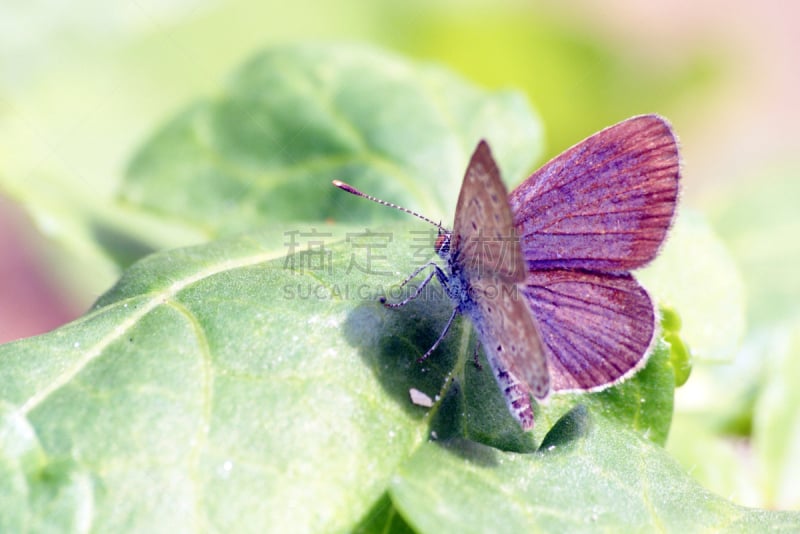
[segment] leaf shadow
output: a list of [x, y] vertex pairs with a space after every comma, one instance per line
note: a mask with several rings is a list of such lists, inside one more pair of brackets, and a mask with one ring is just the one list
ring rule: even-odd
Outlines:
[[449, 440], [439, 443], [440, 447], [449, 453], [478, 466], [489, 468], [498, 466], [500, 463], [499, 457], [501, 450], [491, 446], [482, 443], [460, 438], [454, 438]]
[[[413, 404], [410, 397], [411, 388], [425, 393], [436, 403], [435, 412], [429, 423], [431, 434], [435, 439], [465, 438], [501, 450], [517, 452], [534, 452], [536, 448], [533, 434], [523, 431], [509, 413], [485, 356], [481, 367], [476, 369], [469, 356], [464, 372], [453, 373], [460, 351], [469, 350], [470, 354], [478, 342], [469, 319], [457, 318], [437, 349], [422, 363], [416, 362], [438, 339], [453, 309], [450, 301], [443, 291], [433, 289], [401, 308], [389, 309], [380, 304], [377, 297], [363, 303], [351, 311], [345, 321], [343, 330], [346, 342], [357, 348], [360, 355], [388, 395], [394, 399], [412, 418], [421, 419], [428, 413], [428, 408]], [[464, 346], [464, 327], [471, 331], [468, 341]]]
[[593, 423], [591, 414], [584, 404], [578, 404], [561, 417], [556, 422], [547, 433], [543, 439], [539, 448], [539, 452], [547, 454], [557, 450], [561, 450], [565, 447], [575, 443], [589, 434]]
[[421, 363], [417, 361], [438, 339], [452, 311], [452, 305], [442, 291], [432, 291], [423, 298], [417, 299], [398, 309], [389, 309], [380, 304], [377, 297], [358, 306], [349, 313], [344, 323], [343, 333], [347, 342], [357, 350], [387, 394], [397, 402], [413, 417], [420, 419], [427, 413], [428, 408], [412, 404], [409, 393], [412, 388], [424, 393], [434, 400], [442, 392], [448, 375], [456, 364], [461, 321], [456, 321], [441, 343], [428, 359]]
[[98, 244], [115, 263], [122, 268], [128, 267], [140, 259], [156, 251], [152, 244], [144, 241], [131, 234], [110, 225], [104, 225], [94, 221], [90, 226], [92, 236]]

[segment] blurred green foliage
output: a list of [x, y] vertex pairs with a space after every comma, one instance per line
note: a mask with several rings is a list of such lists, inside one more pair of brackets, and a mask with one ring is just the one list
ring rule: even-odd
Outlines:
[[504, 9], [478, 3], [478, 6], [447, 10], [435, 7], [421, 8], [415, 11], [395, 7], [386, 30], [386, 39], [394, 47], [419, 58], [430, 58], [442, 62], [487, 87], [511, 87], [524, 91], [535, 104], [546, 126], [548, 159], [589, 134], [632, 115], [654, 111], [668, 116], [677, 103], [690, 96], [707, 93], [719, 79], [719, 67], [703, 49], [675, 64], [654, 62], [626, 52], [622, 43], [611, 43], [586, 28], [546, 10], [518, 5]]

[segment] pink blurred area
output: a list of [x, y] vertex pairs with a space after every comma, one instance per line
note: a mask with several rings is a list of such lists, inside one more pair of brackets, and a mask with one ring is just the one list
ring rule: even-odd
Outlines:
[[79, 316], [82, 311], [77, 303], [70, 302], [65, 292], [59, 289], [59, 283], [54, 275], [57, 266], [47, 265], [43, 252], [44, 247], [51, 246], [38, 234], [28, 218], [10, 199], [0, 195], [0, 344], [49, 331]]
[[669, 2], [639, 2], [632, 0], [611, 0], [604, 2], [580, 1], [567, 3], [547, 2], [556, 9], [618, 43], [636, 43], [632, 53], [642, 57], [677, 61], [692, 49], [710, 50], [724, 62], [727, 80], [714, 97], [700, 102], [684, 102], [683, 116], [669, 117], [679, 126], [685, 166], [692, 179], [684, 181], [685, 193], [697, 199], [714, 195], [717, 188], [736, 180], [746, 180], [759, 175], [766, 164], [795, 160], [800, 152], [800, 137], [797, 133], [800, 115], [797, 99], [800, 94], [800, 32], [796, 29], [800, 16], [800, 3], [772, 0], [749, 2], [744, 0], [699, 2], [691, 0], [677, 0]]

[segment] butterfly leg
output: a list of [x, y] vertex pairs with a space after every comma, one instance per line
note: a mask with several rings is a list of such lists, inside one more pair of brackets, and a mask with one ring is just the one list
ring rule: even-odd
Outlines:
[[[385, 307], [392, 308], [398, 308], [407, 304], [412, 300], [418, 297], [424, 288], [430, 283], [435, 275], [444, 288], [448, 288], [448, 278], [439, 265], [434, 262], [429, 262], [415, 270], [409, 277], [399, 285], [402, 287], [419, 274], [424, 269], [431, 266], [433, 269], [426, 277], [414, 293], [401, 301], [396, 303], [388, 303], [385, 297], [381, 297], [380, 301]], [[460, 311], [459, 307], [454, 307], [453, 311], [438, 339], [434, 343], [422, 356], [417, 359], [417, 363], [422, 363], [432, 354], [446, 335], [450, 328], [453, 322], [455, 317]]]
[[417, 275], [425, 269], [431, 267], [438, 268], [438, 265], [434, 262], [429, 262], [420, 266], [416, 269], [402, 282], [399, 285], [400, 288], [404, 287], [407, 283], [414, 279]]
[[439, 337], [429, 349], [422, 356], [417, 359], [417, 363], [421, 363], [425, 361], [432, 353], [436, 349], [440, 343], [444, 338], [449, 330], [452, 324], [454, 319], [459, 312], [458, 308], [454, 308], [453, 312], [447, 322], [444, 328]]
[[435, 274], [440, 281], [447, 279], [440, 267], [435, 262], [430, 262], [419, 267], [407, 278], [400, 284], [401, 288], [414, 278], [424, 269], [428, 267], [433, 267], [433, 269], [423, 281], [410, 296], [397, 303], [388, 303], [385, 296], [380, 297], [379, 301], [386, 307], [391, 308], [398, 308], [407, 304], [419, 296], [422, 291], [432, 279]]

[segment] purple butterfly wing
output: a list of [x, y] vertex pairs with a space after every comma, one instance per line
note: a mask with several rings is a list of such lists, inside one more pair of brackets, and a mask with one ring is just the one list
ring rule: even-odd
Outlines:
[[568, 268], [620, 272], [640, 267], [654, 258], [671, 223], [678, 194], [679, 160], [677, 140], [669, 125], [662, 117], [646, 115], [631, 118], [599, 132], [574, 146], [544, 165], [511, 193], [509, 199], [528, 269]]
[[645, 357], [654, 339], [656, 314], [650, 298], [647, 293], [630, 274], [616, 274], [569, 270], [553, 269], [529, 272], [523, 292], [536, 319], [537, 327], [546, 348], [551, 379], [551, 388], [556, 391], [573, 390], [597, 390], [621, 380], [638, 370], [646, 361]]
[[451, 241], [451, 249], [459, 256], [456, 260], [465, 270], [472, 274], [482, 273], [494, 275], [508, 282], [521, 282], [525, 280], [526, 269], [521, 252], [520, 245], [514, 226], [513, 215], [509, 205], [507, 190], [500, 177], [500, 172], [493, 158], [488, 144], [483, 140], [478, 143], [468, 166], [457, 203]]

